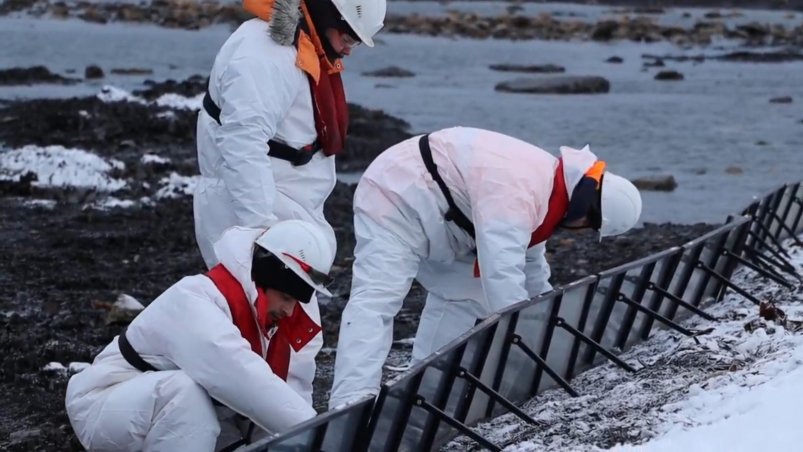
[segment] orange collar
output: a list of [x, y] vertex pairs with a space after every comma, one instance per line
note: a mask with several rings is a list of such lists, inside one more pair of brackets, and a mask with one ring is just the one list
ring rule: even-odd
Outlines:
[[[300, 7], [310, 33], [300, 31], [296, 45], [297, 51], [296, 66], [308, 74], [317, 84], [320, 78], [321, 70], [325, 70], [329, 74], [335, 74], [345, 70], [341, 59], [330, 62], [326, 55], [320, 39], [315, 29], [304, 0], [300, 0]], [[276, 0], [243, 0], [243, 8], [248, 12], [255, 15], [266, 22], [270, 21], [274, 12], [274, 4]]]

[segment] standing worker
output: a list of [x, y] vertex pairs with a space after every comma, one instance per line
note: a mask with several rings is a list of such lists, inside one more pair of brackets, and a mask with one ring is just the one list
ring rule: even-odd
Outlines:
[[343, 69], [341, 60], [362, 42], [373, 48], [373, 36], [382, 28], [386, 9], [385, 0], [245, 0], [244, 8], [258, 17], [243, 23], [222, 46], [215, 59], [197, 126], [197, 148], [201, 178], [193, 196], [196, 238], [208, 268], [217, 264], [212, 244], [231, 226], [266, 227], [278, 220], [295, 218], [317, 223], [326, 233], [335, 249], [335, 234], [323, 215], [324, 202], [335, 186], [335, 156], [343, 151], [348, 127], [348, 109], [340, 74]]
[[362, 176], [354, 196], [356, 246], [351, 294], [341, 320], [330, 408], [378, 392], [383, 366], [391, 346], [394, 319], [415, 278], [428, 292], [413, 347], [413, 363], [420, 361], [474, 326], [476, 321], [513, 304], [551, 290], [544, 243], [557, 228], [598, 230], [601, 237], [624, 233], [636, 224], [641, 212], [641, 195], [632, 183], [614, 174], [587, 147], [581, 150], [561, 146], [560, 158], [528, 143], [498, 133], [479, 129], [455, 127], [401, 142], [378, 156]]

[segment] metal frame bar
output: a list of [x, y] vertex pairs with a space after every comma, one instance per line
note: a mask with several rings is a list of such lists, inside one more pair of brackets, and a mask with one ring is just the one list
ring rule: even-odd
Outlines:
[[[583, 330], [585, 329], [591, 306], [595, 296], [599, 282], [598, 276], [595, 281], [587, 286], [587, 291], [583, 302], [583, 306], [578, 323], [578, 329]], [[564, 374], [564, 378], [571, 379], [574, 375], [574, 370], [576, 366], [582, 342], [575, 336], [567, 367]], [[554, 322], [559, 316], [555, 316], [549, 322]], [[554, 328], [554, 324], [551, 326]]]
[[426, 401], [426, 399], [420, 396], [416, 395], [414, 402], [416, 406], [418, 406], [424, 409], [428, 412], [472, 439], [484, 448], [497, 452], [502, 450], [502, 448], [496, 445], [477, 433], [461, 422], [451, 417], [433, 405]]
[[479, 389], [491, 398], [507, 408], [509, 410], [515, 415], [524, 421], [533, 425], [540, 425], [540, 423], [535, 420], [524, 412], [512, 402], [499, 393], [483, 383], [481, 380], [466, 369], [461, 367], [458, 372], [457, 376], [463, 378], [471, 383], [474, 387]]
[[[720, 250], [723, 249], [733, 229], [730, 229], [719, 234], [704, 241], [702, 245], [704, 249], [707, 247], [713, 251], [708, 254], [706, 264], [711, 268], [717, 269], [720, 264], [721, 255]], [[707, 292], [711, 283], [711, 278], [709, 274], [705, 273], [698, 282], [696, 290], [690, 299], [697, 300], [697, 305], [699, 306]], [[716, 285], [710, 293], [717, 293], [721, 288], [721, 283], [715, 280]], [[702, 249], [698, 260], [703, 261], [704, 253]]]
[[[461, 367], [461, 362], [469, 342], [465, 342], [458, 347], [446, 357], [449, 359], [446, 370], [443, 370], [443, 375], [439, 381], [437, 389], [435, 390], [433, 406], [437, 407], [441, 412], [445, 410], [454, 383], [458, 376], [459, 370]], [[431, 448], [436, 436], [440, 425], [439, 417], [430, 415], [426, 420], [422, 428], [422, 432], [419, 443], [419, 447], [423, 450], [428, 450]]]
[[546, 330], [544, 339], [542, 342], [539, 356], [545, 365], [536, 367], [536, 373], [531, 390], [531, 394], [536, 394], [541, 383], [553, 337], [555, 329], [555, 324], [553, 320], [558, 317], [563, 300], [564, 292], [562, 292], [554, 298], [550, 315]]
[[[629, 307], [623, 316], [618, 335], [613, 345], [620, 349], [624, 349], [632, 331], [639, 310], [635, 307]], [[640, 276], [636, 282], [633, 291], [632, 298], [642, 300], [646, 291], [647, 284], [655, 268], [657, 261], [643, 266], [639, 274]], [[629, 280], [625, 272], [625, 280]]]
[[771, 269], [762, 267], [752, 261], [732, 252], [726, 248], [723, 248], [722, 253], [723, 255], [735, 260], [740, 264], [751, 269], [762, 276], [788, 288], [791, 289], [795, 288], [795, 285], [789, 282], [778, 273]]
[[[497, 368], [492, 387], [495, 391], [499, 391], [503, 380], [507, 361], [512, 343], [512, 338], [515, 334], [515, 330], [517, 326], [520, 311], [516, 311], [511, 314], [511, 318], [509, 322], [500, 354], [500, 364]], [[493, 414], [494, 405], [493, 400], [486, 409], [485, 417], [489, 417]]]
[[636, 372], [630, 365], [618, 358], [618, 357], [598, 343], [570, 325], [562, 318], [558, 317], [556, 320], [556, 325], [571, 333], [595, 350], [595, 351], [600, 353], [620, 367], [631, 372]]
[[[384, 450], [389, 451], [394, 451], [398, 450], [408, 423], [409, 417], [416, 402], [418, 396], [417, 392], [425, 373], [422, 371], [412, 377], [412, 382], [410, 383], [409, 392], [405, 398], [400, 397], [398, 402], [402, 404], [399, 413], [394, 423], [387, 440], [384, 445]], [[391, 396], [389, 389], [386, 399]]]
[[[668, 257], [664, 261], [657, 278], [657, 282], [652, 285], [663, 290], [663, 287], [669, 288], [671, 284], [683, 254], [683, 248], [678, 248], [677, 252]], [[667, 294], [671, 293], [667, 290], [663, 291], [664, 293], [658, 292], [653, 289], [653, 293], [646, 305], [655, 312], [660, 312], [663, 305], [663, 301]], [[649, 337], [654, 321], [653, 317], [647, 317], [642, 324], [639, 336], [643, 341]]]
[[653, 311], [634, 300], [621, 293], [616, 297], [616, 301], [620, 301], [647, 315], [652, 317], [673, 329], [687, 336], [693, 336], [694, 333], [671, 320], [654, 311]]
[[[610, 276], [610, 284], [605, 288], [607, 291], [601, 308], [598, 314], [591, 335], [588, 337], [601, 347], [601, 343], [603, 339], [616, 303], [616, 297], [620, 290], [625, 277], [625, 273], [618, 273]], [[597, 350], [593, 346], [586, 349], [582, 360], [588, 364], [592, 364]]]
[[[787, 258], [791, 257], [783, 248], [782, 244], [774, 237], [768, 227], [760, 221], [755, 221], [754, 224], [758, 226], [758, 228], [764, 231], [764, 235], [769, 238], [772, 243], [777, 249], [776, 251], [781, 254]], [[762, 243], [767, 248], [766, 241], [761, 240], [759, 243]]]
[[[499, 326], [498, 322], [486, 330], [486, 335], [479, 353], [475, 353], [473, 357], [473, 361], [467, 370], [473, 374], [482, 375], [487, 357]], [[475, 388], [468, 387], [465, 394], [458, 402], [455, 412], [455, 418], [463, 423], [466, 418], [475, 394]], [[500, 359], [497, 369], [504, 368], [505, 361]], [[486, 414], [487, 418], [491, 414]], [[517, 311], [514, 315], [518, 315]], [[460, 376], [458, 370], [458, 378]]]
[[[678, 265], [679, 267], [681, 263], [685, 264], [679, 276], [671, 279], [667, 290], [678, 298], [683, 299], [695, 270], [695, 266], [692, 262], [697, 261], [702, 251], [703, 246], [697, 246], [689, 247], [685, 244], [682, 248], [684, 252], [680, 254]], [[669, 319], [674, 319], [678, 308], [677, 303], [669, 305], [663, 315]], [[696, 307], [700, 300], [689, 300], [688, 303]], [[675, 283], [673, 288], [672, 286], [673, 281]]]
[[569, 384], [568, 382], [553, 369], [539, 356], [521, 341], [521, 337], [515, 334], [512, 336], [512, 343], [520, 347], [524, 353], [534, 361], [562, 387], [568, 393], [573, 397], [578, 397], [579, 395]]
[[728, 278], [720, 274], [706, 265], [702, 262], [698, 261], [696, 267], [706, 272], [726, 285], [758, 306], [761, 302], [751, 294], [734, 283]]
[[718, 321], [718, 319], [712, 315], [689, 303], [681, 299], [673, 294], [651, 282], [647, 285], [649, 290], [659, 293], [662, 298], [667, 298], [671, 301], [704, 318], [711, 321]]
[[786, 273], [799, 278], [799, 277], [791, 266], [792, 265], [781, 258], [781, 263], [755, 249], [746, 245], [743, 252], [755, 261], [764, 265], [768, 268], [775, 268]]

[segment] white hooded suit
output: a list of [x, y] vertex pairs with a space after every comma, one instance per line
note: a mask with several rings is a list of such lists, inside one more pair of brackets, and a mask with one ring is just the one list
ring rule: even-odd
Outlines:
[[[356, 246], [350, 299], [343, 313], [337, 352], [334, 383], [329, 405], [335, 407], [369, 393], [377, 394], [384, 363], [391, 346], [393, 318], [398, 312], [414, 278], [429, 292], [414, 343], [413, 362], [421, 360], [469, 329], [480, 319], [507, 306], [551, 290], [543, 243], [528, 248], [532, 233], [541, 225], [546, 216], [558, 159], [540, 148], [498, 133], [478, 129], [455, 127], [428, 135], [433, 159], [458, 208], [473, 222], [476, 241], [456, 224], [443, 218], [449, 207], [444, 196], [423, 163], [416, 137], [398, 144], [385, 151], [369, 166], [358, 185], [354, 200]], [[563, 174], [568, 195], [598, 158], [586, 148], [581, 151], [562, 146]], [[473, 276], [475, 259], [479, 262], [480, 277]]]
[[[130, 365], [121, 354], [117, 337], [96, 357], [92, 365], [70, 379], [66, 394], [66, 407], [73, 429], [84, 447], [90, 450], [125, 451], [211, 451], [230, 444], [231, 438], [220, 435], [221, 429], [230, 430], [231, 410], [250, 419], [260, 427], [270, 432], [281, 432], [316, 415], [312, 405], [312, 383], [315, 373], [315, 357], [324, 342], [320, 333], [297, 352], [291, 351], [287, 382], [274, 374], [263, 356], [256, 355], [233, 322], [228, 302], [210, 278], [203, 274], [183, 278], [158, 297], [131, 322], [126, 331], [126, 338], [143, 359], [160, 371], [141, 372]], [[215, 245], [216, 257], [241, 285], [250, 304], [256, 299], [257, 291], [251, 279], [251, 258], [254, 241], [264, 230], [232, 228]], [[317, 303], [300, 304], [315, 323], [321, 324]], [[219, 401], [228, 409], [214, 408], [212, 399]], [[267, 351], [269, 341], [262, 336], [262, 350]]]
[[335, 186], [335, 159], [317, 151], [308, 164], [295, 166], [284, 160], [267, 156], [269, 139], [275, 139], [295, 148], [300, 148], [314, 142], [317, 137], [310, 86], [307, 76], [296, 64], [296, 47], [278, 44], [272, 37], [268, 22], [256, 18], [245, 22], [232, 34], [219, 51], [210, 75], [209, 86], [210, 97], [221, 111], [219, 124], [203, 110], [199, 114], [197, 126], [198, 159], [201, 177], [194, 194], [194, 209], [196, 236], [203, 258], [209, 268], [217, 263], [212, 244], [231, 226], [266, 227], [279, 220], [300, 219], [317, 224], [329, 237], [333, 249], [337, 249], [334, 233], [323, 214], [323, 204]]

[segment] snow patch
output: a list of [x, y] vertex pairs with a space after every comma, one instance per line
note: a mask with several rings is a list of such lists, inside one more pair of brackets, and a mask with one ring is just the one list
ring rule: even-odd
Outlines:
[[61, 188], [70, 187], [94, 189], [100, 192], [114, 192], [127, 186], [125, 181], [110, 177], [108, 173], [114, 170], [122, 170], [126, 166], [121, 162], [113, 159], [107, 160], [89, 152], [79, 149], [66, 148], [56, 145], [41, 147], [33, 145], [28, 145], [18, 149], [0, 152], [0, 179], [18, 181], [28, 173], [34, 173], [38, 179], [31, 184], [41, 187], [56, 187]]
[[[672, 330], [656, 330], [648, 341], [635, 346], [620, 357], [638, 370], [631, 374], [607, 363], [579, 375], [569, 383], [581, 396], [573, 399], [560, 388], [546, 391], [523, 405], [523, 410], [542, 424], [532, 427], [510, 413], [474, 427], [477, 432], [506, 451], [597, 451], [612, 448], [617, 451], [712, 451], [798, 450], [797, 423], [798, 403], [803, 397], [803, 312], [803, 285], [791, 291], [742, 268], [734, 274], [733, 282], [754, 294], [758, 299], [771, 301], [786, 314], [786, 321], [772, 321], [759, 317], [759, 307], [743, 297], [730, 293], [720, 302], [704, 308], [719, 320], [716, 324], [695, 316], [681, 323], [688, 328], [700, 331], [712, 326], [710, 333], [698, 337], [699, 343]], [[459, 437], [441, 449], [448, 451], [466, 450], [477, 446], [467, 437]], [[787, 247], [798, 272], [803, 272], [803, 249]]]
[[131, 93], [123, 89], [108, 85], [104, 85], [99, 93], [97, 94], [97, 98], [106, 103], [119, 102], [129, 102], [141, 104], [146, 104], [147, 102], [143, 99], [137, 96], [132, 95]]
[[35, 207], [49, 209], [53, 209], [57, 204], [56, 200], [44, 199], [28, 199], [30, 200], [25, 200], [24, 205], [31, 207]]
[[200, 94], [193, 97], [188, 97], [173, 93], [166, 93], [161, 96], [155, 101], [156, 105], [176, 109], [201, 110], [204, 94]]
[[183, 196], [191, 196], [194, 192], [200, 176], [183, 176], [173, 171], [169, 176], [162, 179], [159, 182], [162, 186], [157, 192], [155, 196], [157, 199], [172, 198], [177, 198]]
[[154, 154], [144, 154], [141, 158], [141, 163], [146, 164], [154, 164], [158, 165], [163, 164], [167, 164], [171, 163], [171, 158], [164, 157]]

